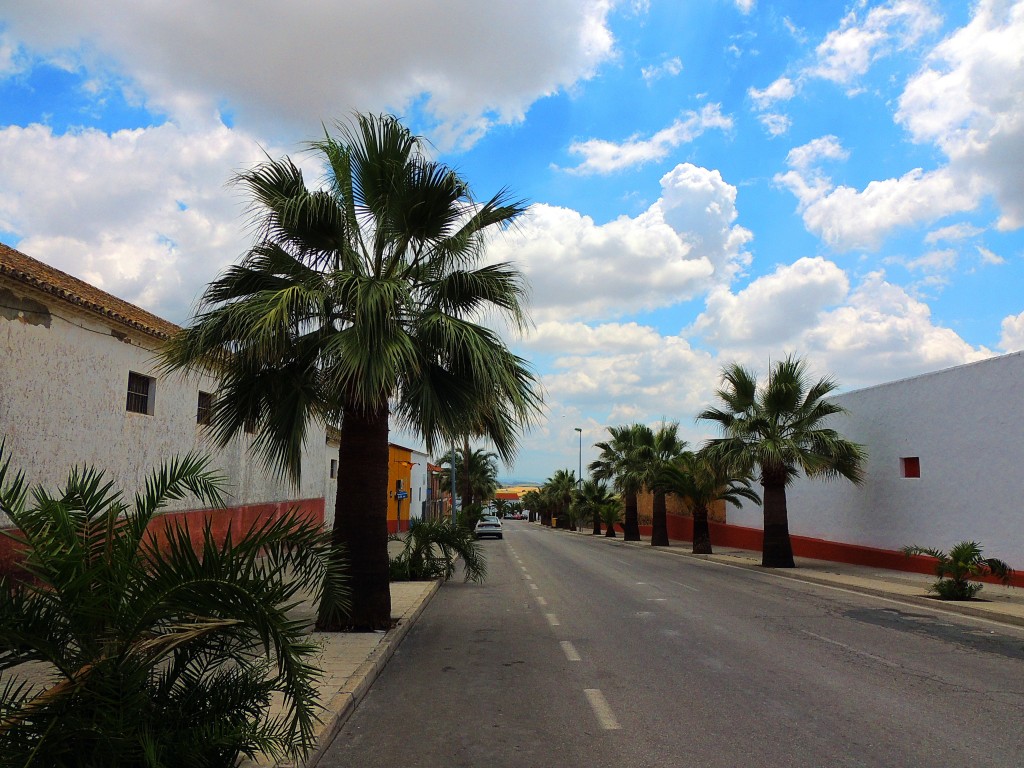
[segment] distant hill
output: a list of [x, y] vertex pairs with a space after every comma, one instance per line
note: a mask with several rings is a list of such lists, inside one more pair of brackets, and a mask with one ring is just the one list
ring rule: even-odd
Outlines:
[[530, 486], [539, 487], [543, 485], [543, 481], [537, 481], [530, 479], [513, 478], [505, 479], [498, 478], [499, 487]]

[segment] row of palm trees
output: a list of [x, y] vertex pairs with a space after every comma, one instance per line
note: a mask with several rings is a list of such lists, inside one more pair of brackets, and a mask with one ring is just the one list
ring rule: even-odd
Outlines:
[[[709, 510], [717, 501], [739, 506], [743, 499], [763, 505], [764, 525], [762, 564], [767, 567], [794, 567], [785, 488], [799, 475], [824, 479], [844, 478], [860, 484], [866, 455], [864, 447], [846, 439], [825, 424], [828, 418], [845, 410], [827, 397], [838, 385], [830, 376], [811, 382], [806, 361], [791, 355], [773, 365], [766, 381], [759, 383], [755, 374], [737, 363], [725, 367], [716, 396], [719, 403], [702, 411], [697, 418], [716, 424], [722, 433], [693, 452], [679, 436], [677, 422], [663, 423], [656, 428], [637, 423], [608, 428], [609, 439], [595, 444], [600, 454], [588, 467], [592, 478], [577, 486], [573, 472], [559, 469], [541, 488], [524, 498], [527, 507], [540, 509], [542, 522], [550, 523], [551, 514], [591, 517], [595, 534], [600, 534], [603, 519], [611, 536], [620, 508], [624, 513], [624, 539], [640, 541], [637, 495], [646, 491], [653, 495], [652, 546], [668, 546], [666, 494], [674, 494], [684, 500], [693, 516], [693, 553], [711, 554]], [[751, 487], [755, 479], [761, 483], [761, 497]]]

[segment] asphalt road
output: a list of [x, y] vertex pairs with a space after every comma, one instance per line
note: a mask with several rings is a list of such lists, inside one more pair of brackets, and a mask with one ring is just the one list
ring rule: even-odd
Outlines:
[[989, 765], [1024, 766], [1024, 631], [750, 571], [507, 520], [505, 539], [485, 541], [490, 576], [485, 584], [444, 584], [329, 750], [319, 766], [534, 767], [669, 766], [762, 767]]

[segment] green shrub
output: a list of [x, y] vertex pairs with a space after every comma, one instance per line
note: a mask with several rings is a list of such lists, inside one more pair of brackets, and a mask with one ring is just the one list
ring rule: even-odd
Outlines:
[[[390, 561], [391, 580], [396, 581], [417, 581], [441, 578], [446, 581], [454, 576], [457, 558], [462, 558], [466, 581], [483, 581], [486, 575], [486, 561], [482, 549], [473, 534], [472, 530], [445, 520], [421, 521], [408, 532], [404, 539], [404, 547], [401, 553]], [[392, 538], [401, 541], [400, 537]]]
[[934, 592], [943, 600], [970, 600], [981, 590], [983, 585], [971, 580], [981, 576], [995, 576], [1008, 585], [1014, 572], [1004, 561], [994, 558], [983, 558], [981, 544], [971, 541], [964, 541], [954, 546], [948, 553], [940, 550], [915, 546], [904, 547], [902, 551], [906, 556], [917, 555], [925, 555], [936, 558], [936, 575], [940, 577], [929, 589]]
[[[319, 527], [292, 513], [219, 543], [206, 523], [197, 552], [186, 524], [158, 518], [165, 503], [192, 495], [204, 505], [220, 506], [223, 480], [207, 470], [208, 461], [193, 454], [166, 464], [151, 475], [131, 506], [99, 470], [75, 469], [57, 496], [37, 486], [28, 493], [22, 473], [12, 476], [0, 444], [0, 509], [12, 519], [29, 580], [0, 579], [0, 672], [11, 675], [0, 689], [0, 753], [4, 765], [136, 767], [234, 766], [239, 756], [262, 752], [298, 760], [311, 748], [318, 708], [312, 659], [317, 647], [309, 642], [304, 625], [287, 614], [307, 590], [317, 599], [326, 582], [334, 597], [345, 600], [333, 569], [330, 543]], [[49, 672], [46, 685], [33, 685], [18, 666], [26, 662], [42, 663]], [[267, 708], [273, 695], [283, 698], [284, 714], [270, 719]]]

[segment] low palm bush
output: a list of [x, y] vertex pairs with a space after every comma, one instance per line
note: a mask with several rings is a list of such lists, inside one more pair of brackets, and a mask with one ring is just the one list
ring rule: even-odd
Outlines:
[[607, 537], [616, 537], [615, 526], [621, 522], [622, 518], [622, 508], [621, 504], [617, 499], [603, 504], [599, 508], [599, 515], [601, 520], [607, 528], [605, 535]]
[[401, 553], [391, 560], [391, 580], [396, 581], [423, 581], [437, 579], [450, 580], [455, 574], [457, 559], [462, 558], [466, 581], [482, 582], [486, 575], [486, 560], [482, 549], [476, 540], [472, 530], [445, 520], [419, 521], [404, 537], [404, 547]]
[[970, 600], [981, 590], [983, 585], [972, 580], [984, 576], [993, 576], [1008, 585], [1014, 572], [1005, 562], [996, 558], [984, 558], [980, 544], [972, 541], [965, 541], [956, 545], [946, 552], [937, 549], [914, 546], [903, 547], [904, 555], [925, 555], [936, 558], [936, 575], [940, 577], [929, 589], [934, 592], [943, 600]]
[[[157, 514], [168, 502], [191, 495], [206, 505], [220, 505], [223, 480], [207, 469], [207, 460], [192, 454], [169, 462], [154, 472], [130, 505], [102, 472], [89, 468], [72, 470], [63, 489], [53, 496], [40, 486], [28, 490], [21, 473], [13, 474], [0, 444], [0, 508], [15, 523], [12, 535], [24, 555], [25, 580], [0, 579], [0, 671], [7, 679], [0, 687], [0, 761], [5, 765], [135, 767], [233, 766], [240, 756], [262, 753], [299, 759], [311, 746], [318, 710], [313, 659], [317, 647], [308, 640], [305, 624], [290, 613], [307, 589], [316, 600], [329, 588], [334, 598], [344, 601], [330, 544], [318, 526], [293, 512], [218, 543], [208, 522], [199, 533]], [[25, 675], [27, 661], [47, 671], [44, 685]], [[279, 716], [267, 716], [271, 696], [280, 696], [285, 707]]]

